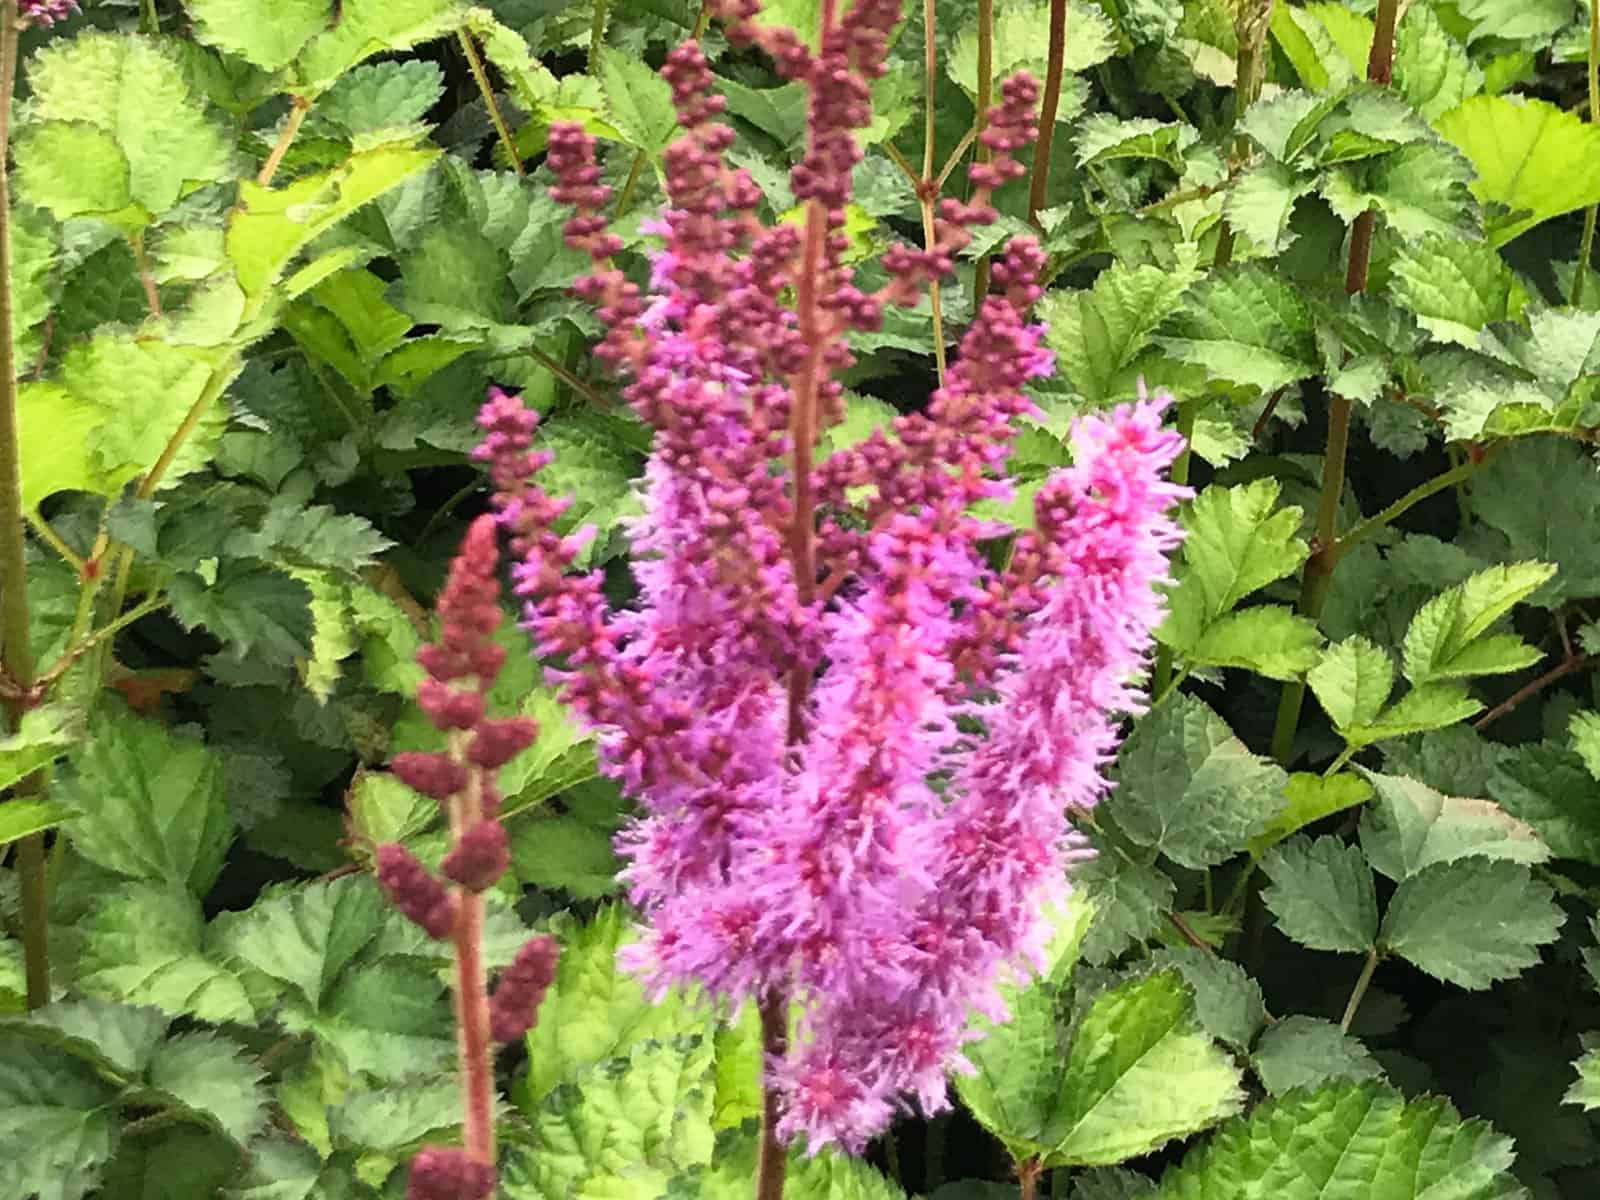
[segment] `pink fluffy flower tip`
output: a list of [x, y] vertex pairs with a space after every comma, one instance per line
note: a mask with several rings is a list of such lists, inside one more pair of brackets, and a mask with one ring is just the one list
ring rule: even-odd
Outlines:
[[80, 11], [78, 0], [19, 0], [19, 13], [22, 19], [30, 24], [49, 27], [71, 15]]

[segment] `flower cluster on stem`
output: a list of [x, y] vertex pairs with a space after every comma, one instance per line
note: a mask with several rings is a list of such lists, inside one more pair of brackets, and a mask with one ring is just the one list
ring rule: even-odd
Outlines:
[[642, 815], [620, 838], [627, 886], [646, 927], [627, 959], [654, 992], [692, 983], [733, 1002], [756, 1001], [767, 1024], [770, 1138], [859, 1148], [913, 1098], [925, 1112], [942, 1108], [975, 1012], [1004, 1017], [999, 984], [1036, 964], [1048, 932], [1046, 910], [1087, 848], [1067, 819], [1099, 798], [1121, 715], [1136, 710], [1168, 554], [1180, 536], [1169, 512], [1186, 491], [1162, 478], [1182, 441], [1161, 427], [1162, 397], [1078, 422], [1073, 463], [1038, 489], [1033, 530], [1017, 535], [1007, 567], [994, 569], [982, 546], [1007, 531], [973, 514], [976, 502], [1012, 497], [1005, 466], [1021, 419], [1037, 413], [1025, 386], [1053, 368], [1040, 325], [1029, 320], [1044, 254], [1030, 237], [1010, 242], [944, 384], [925, 406], [857, 444], [817, 460], [819, 432], [841, 418], [849, 333], [879, 326], [886, 306], [914, 302], [923, 284], [948, 273], [976, 226], [996, 219], [990, 192], [1025, 173], [1013, 154], [1035, 135], [1036, 84], [1023, 74], [1006, 81], [982, 133], [993, 160], [973, 169], [971, 198], [942, 204], [934, 245], [886, 252], [887, 284], [867, 292], [844, 257], [843, 214], [899, 0], [825, 1], [815, 50], [791, 31], [756, 24], [757, 0], [713, 0], [734, 44], [756, 44], [810, 94], [808, 149], [791, 175], [805, 223], [762, 225], [759, 190], [724, 157], [733, 141], [705, 59], [693, 41], [674, 49], [665, 68], [684, 133], [665, 153], [667, 194], [647, 288], [619, 267], [593, 142], [578, 126], [554, 125], [548, 140], [556, 197], [573, 208], [566, 239], [595, 262], [574, 290], [595, 306], [607, 329], [596, 353], [626, 379], [624, 397], [655, 430], [643, 515], [633, 527], [638, 604], [610, 609], [597, 574], [572, 570], [585, 535], [556, 532], [566, 505], [537, 486], [548, 456], [531, 449], [538, 416], [496, 390], [479, 414], [498, 518], [510, 541], [523, 622], [567, 702], [599, 735], [604, 766], [641, 805]]
[[377, 879], [396, 908], [435, 939], [453, 941], [456, 971], [454, 992], [464, 1106], [463, 1147], [426, 1147], [413, 1159], [407, 1200], [484, 1200], [495, 1193], [492, 1043], [518, 1040], [532, 1027], [543, 996], [554, 978], [558, 950], [554, 939], [540, 934], [525, 943], [490, 993], [483, 951], [484, 892], [502, 876], [510, 863], [506, 830], [498, 819], [500, 796], [494, 782], [496, 771], [535, 740], [538, 726], [527, 717], [498, 718], [487, 715], [485, 697], [504, 664], [505, 650], [492, 638], [501, 621], [496, 518], [486, 514], [469, 526], [438, 602], [441, 635], [417, 654], [426, 674], [418, 689], [418, 705], [447, 741], [443, 752], [402, 752], [391, 763], [393, 774], [446, 809], [453, 841], [436, 877], [401, 843], [383, 844], [376, 851]]

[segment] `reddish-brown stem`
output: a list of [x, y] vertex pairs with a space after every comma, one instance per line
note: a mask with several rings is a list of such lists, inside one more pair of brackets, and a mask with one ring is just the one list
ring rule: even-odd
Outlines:
[[[762, 1133], [757, 1167], [756, 1200], [782, 1200], [786, 1175], [787, 1152], [775, 1135], [780, 1114], [778, 1092], [769, 1083], [763, 1088]], [[760, 1004], [760, 1017], [764, 1071], [765, 1064], [781, 1060], [787, 1049], [788, 1005], [787, 997], [770, 993]]]
[[[973, 130], [979, 137], [974, 156], [976, 162], [983, 163], [991, 161], [992, 151], [981, 141], [981, 135], [987, 124], [989, 109], [993, 102], [993, 33], [994, 21], [993, 0], [977, 0], [978, 42], [977, 65], [977, 113]], [[981, 305], [988, 292], [990, 272], [989, 258], [985, 255], [980, 257], [975, 267], [974, 277], [973, 300], [975, 308]]]
[[257, 177], [257, 184], [265, 188], [270, 185], [281, 163], [291, 146], [311, 106], [309, 101], [297, 96], [292, 96], [289, 117], [279, 137]]
[[1027, 218], [1032, 225], [1038, 226], [1038, 212], [1044, 206], [1047, 192], [1054, 130], [1062, 88], [1067, 18], [1067, 0], [1051, 0], [1046, 73], [1041, 102], [1039, 133], [1036, 143]]
[[[493, 1063], [486, 967], [482, 953], [484, 905], [481, 895], [466, 888], [458, 890], [459, 910], [453, 937], [456, 964], [454, 996], [457, 1025], [458, 1057], [462, 1080], [464, 1111], [463, 1141], [465, 1150], [475, 1160], [492, 1166], [495, 1161], [493, 1108], [494, 1100]], [[451, 801], [451, 827], [457, 841], [482, 818], [482, 771], [472, 770], [467, 788]], [[457, 760], [462, 760], [465, 738], [457, 735], [452, 751]]]
[[1508, 714], [1529, 698], [1566, 676], [1591, 665], [1591, 656], [1584, 653], [1567, 656], [1563, 661], [1522, 687], [1505, 700], [1478, 718], [1473, 724], [1473, 729], [1480, 730], [1499, 718]]
[[1017, 1168], [1020, 1192], [1020, 1200], [1035, 1200], [1037, 1193], [1037, 1185], [1043, 1168], [1040, 1160], [1035, 1156], [1020, 1163]]

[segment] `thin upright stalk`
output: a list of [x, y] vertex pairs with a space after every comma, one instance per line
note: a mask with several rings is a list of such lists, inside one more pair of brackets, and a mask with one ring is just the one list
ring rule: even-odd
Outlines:
[[[486, 966], [483, 955], [484, 900], [479, 892], [465, 888], [458, 890], [459, 914], [452, 937], [455, 951], [454, 1005], [456, 1015], [458, 1050], [463, 1092], [463, 1147], [474, 1160], [493, 1166], [495, 1162], [494, 1083]], [[457, 843], [465, 832], [475, 827], [483, 817], [482, 796], [483, 773], [471, 770], [467, 787], [451, 801], [452, 832]], [[456, 757], [464, 758], [466, 735], [457, 735]]]
[[1068, 6], [1066, 0], [1051, 0], [1048, 36], [1046, 74], [1042, 96], [1038, 136], [1035, 147], [1027, 217], [1029, 223], [1038, 226], [1038, 213], [1044, 206], [1047, 194], [1054, 129], [1058, 113], [1063, 79]]
[[[987, 122], [989, 109], [993, 102], [993, 37], [994, 19], [993, 0], [977, 0], [978, 41], [977, 62], [977, 113], [974, 125], [975, 134], [980, 135], [974, 155], [975, 162], [984, 163], [991, 160], [991, 150], [980, 139]], [[975, 264], [973, 297], [974, 312], [982, 303], [989, 289], [990, 265], [988, 255], [982, 255]]]
[[594, 0], [592, 11], [591, 38], [587, 61], [587, 72], [592, 76], [598, 76], [599, 61], [604, 42], [609, 16], [609, 0]]
[[257, 183], [263, 187], [269, 186], [294, 140], [311, 106], [311, 102], [299, 96], [292, 96], [290, 114], [279, 137], [257, 177]]
[[[935, 92], [939, 69], [936, 41], [936, 0], [924, 0], [924, 52], [925, 86], [924, 149], [921, 176], [917, 186], [926, 249], [932, 250], [936, 236], [934, 200], [939, 189], [934, 180], [936, 125]], [[929, 292], [936, 371], [939, 385], [943, 387], [947, 364], [942, 307], [942, 285], [937, 278], [929, 283]]]
[[457, 33], [459, 43], [463, 51], [476, 84], [484, 100], [491, 120], [501, 144], [518, 176], [525, 175], [525, 168], [514, 139], [503, 115], [470, 31], [463, 26]]
[[[1328, 595], [1339, 553], [1337, 518], [1344, 487], [1352, 405], [1346, 397], [1332, 396], [1329, 407], [1327, 437], [1312, 553], [1304, 568], [1299, 612], [1314, 622], [1319, 620]], [[1379, 0], [1375, 20], [1375, 32], [1368, 65], [1368, 81], [1387, 87], [1392, 79], [1395, 32], [1399, 0]], [[1366, 290], [1377, 211], [1369, 209], [1359, 215], [1352, 226], [1346, 273], [1346, 291], [1352, 295]], [[1306, 690], [1304, 679], [1284, 685], [1270, 747], [1275, 758], [1286, 764], [1292, 757], [1293, 745]]]
[[[1587, 69], [1589, 119], [1591, 123], [1600, 123], [1600, 0], [1590, 0], [1589, 9], [1590, 24]], [[1586, 211], [1579, 256], [1574, 273], [1571, 294], [1572, 307], [1578, 307], [1582, 301], [1587, 273], [1590, 269], [1597, 222], [1600, 217], [1600, 205], [1591, 205]]]
[[1341, 1032], [1348, 1033], [1355, 1016], [1367, 991], [1380, 958], [1376, 947], [1368, 950], [1367, 956], [1342, 1016], [1340, 1026]]
[[[9, 158], [12, 105], [18, 57], [19, 15], [16, 0], [0, 0], [0, 661], [9, 680], [25, 697], [35, 682], [35, 665], [29, 639], [30, 615], [26, 584], [25, 518], [21, 490], [20, 428], [17, 404], [15, 347], [12, 334], [13, 276]], [[48, 1003], [50, 998], [45, 850], [42, 832], [20, 840], [17, 859], [20, 875], [27, 1007], [34, 1010]], [[16, 794], [35, 794], [42, 779], [37, 773], [17, 785]], [[9, 716], [14, 725], [27, 707], [26, 699], [13, 702]]]

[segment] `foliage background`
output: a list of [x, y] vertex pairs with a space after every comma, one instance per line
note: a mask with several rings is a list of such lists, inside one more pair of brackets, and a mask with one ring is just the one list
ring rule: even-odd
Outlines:
[[[1067, 7], [1066, 80], [1041, 203], [1014, 187], [984, 252], [1033, 219], [1051, 256], [1052, 288], [1039, 308], [1061, 361], [1015, 463], [1023, 494], [1062, 462], [1070, 417], [1161, 385], [1183, 399], [1196, 485], [1150, 712], [1133, 725], [1050, 976], [1016, 996], [1016, 1019], [978, 1044], [954, 1115], [904, 1121], [863, 1162], [797, 1160], [796, 1195], [1006, 1194], [1043, 1185], [1060, 1197], [1556, 1197], [1600, 1189], [1596, 904], [1600, 843], [1597, 400], [1600, 280], [1581, 258], [1587, 208], [1600, 200], [1600, 131], [1588, 119], [1591, 16], [1577, 0], [1412, 0], [1397, 24], [1392, 88], [1363, 85], [1377, 5], [1359, 0], [1237, 7], [1228, 0], [1076, 0]], [[638, 268], [674, 118], [653, 64], [693, 29], [703, 32], [739, 135], [735, 151], [780, 216], [794, 207], [784, 174], [804, 136], [804, 99], [680, 0], [341, 0], [103, 0], [69, 22], [24, 34], [11, 215], [31, 643], [50, 691], [0, 749], [5, 784], [47, 770], [48, 787], [0, 803], [0, 1197], [399, 1196], [407, 1153], [459, 1120], [440, 950], [384, 906], [367, 870], [373, 844], [400, 838], [431, 862], [445, 846], [432, 809], [382, 769], [434, 735], [409, 704], [429, 601], [485, 483], [468, 458], [472, 413], [490, 382], [519, 389], [548, 417], [542, 433], [617, 598], [631, 589], [624, 534], [648, 437], [586, 353], [594, 321], [565, 291], [576, 271], [540, 161], [548, 124], [577, 118], [602, 138], [621, 231]], [[516, 862], [492, 915], [490, 961], [502, 964], [533, 925], [563, 936], [562, 973], [526, 1048], [500, 1060], [507, 1197], [743, 1194], [758, 1103], [752, 1030], [680, 997], [652, 1009], [613, 961], [628, 928], [609, 840], [629, 812], [508, 626], [498, 709], [537, 715], [544, 735], [502, 773]], [[902, 26], [849, 217], [867, 279], [874, 251], [923, 228], [913, 179], [928, 132], [959, 196], [979, 77], [979, 18], [967, 4], [931, 3], [939, 73], [925, 77], [925, 11]], [[938, 378], [928, 303], [859, 338], [842, 444], [923, 401]], [[53, 1004], [26, 1011], [22, 846], [45, 830]], [[1050, 4], [1017, 2], [994, 13], [992, 68], [1043, 71]], [[1350, 224], [1377, 212], [1365, 289], [1347, 295]], [[972, 311], [973, 261], [939, 295], [941, 327], [957, 331]], [[772, 19], [812, 28], [815, 0], [781, 0]], [[1240, 105], [1239, 68], [1260, 61], [1260, 97]]]

